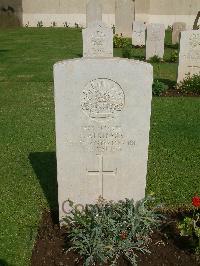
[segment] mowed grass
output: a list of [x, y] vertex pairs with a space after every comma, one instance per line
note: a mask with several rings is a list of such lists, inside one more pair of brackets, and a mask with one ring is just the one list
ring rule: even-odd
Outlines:
[[[81, 30], [69, 29], [34, 29], [0, 30], [0, 157], [0, 266], [4, 263], [15, 266], [28, 265], [30, 260], [32, 248], [35, 240], [38, 222], [44, 208], [56, 209], [57, 203], [55, 145], [53, 86], [52, 66], [57, 61], [70, 58], [81, 57], [82, 51]], [[200, 192], [200, 173], [199, 169], [200, 161], [200, 98], [181, 98], [154, 98], [152, 102], [152, 112], [147, 183], [147, 192], [154, 192], [158, 202], [173, 206], [184, 203], [189, 205], [192, 195], [196, 192]], [[155, 77], [175, 82], [176, 72], [176, 64], [161, 63], [155, 64], [154, 73]], [[120, 54], [120, 49], [115, 49], [115, 55]]]

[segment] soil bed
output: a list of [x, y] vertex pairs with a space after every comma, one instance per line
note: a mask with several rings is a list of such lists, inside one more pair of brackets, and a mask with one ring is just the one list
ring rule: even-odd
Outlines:
[[[176, 227], [176, 222], [181, 215], [177, 214], [172, 216], [171, 214], [166, 225], [165, 225], [161, 231], [155, 231], [152, 235], [149, 247], [151, 254], [138, 254], [138, 266], [150, 266], [148, 265], [157, 266], [199, 266], [200, 264], [192, 253], [188, 246], [188, 239], [179, 236]], [[50, 212], [45, 212], [38, 231], [38, 235], [36, 241], [33, 251], [31, 265], [34, 266], [38, 265], [43, 266], [81, 266], [83, 263], [79, 255], [73, 252], [65, 252], [70, 245], [67, 236], [67, 231], [63, 228], [60, 229], [58, 224], [54, 223]], [[131, 264], [122, 258], [118, 262], [118, 266], [129, 266]]]
[[173, 88], [170, 88], [166, 91], [164, 92], [159, 96], [164, 97], [200, 97], [200, 94], [198, 93], [189, 92], [191, 93], [185, 93], [177, 89]]

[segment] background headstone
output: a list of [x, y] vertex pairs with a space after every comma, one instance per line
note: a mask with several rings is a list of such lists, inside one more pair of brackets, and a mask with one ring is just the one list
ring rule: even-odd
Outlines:
[[134, 21], [133, 24], [132, 42], [132, 45], [137, 46], [145, 46], [146, 27], [146, 24], [143, 22], [138, 21]]
[[64, 61], [54, 64], [55, 103], [56, 123], [56, 139], [58, 182], [59, 205], [60, 219], [69, 209], [65, 201], [69, 198], [79, 207], [87, 203], [94, 203], [100, 195], [106, 199], [115, 201], [126, 198], [132, 198], [137, 201], [141, 199], [145, 196], [149, 135], [152, 91], [153, 71], [152, 66], [146, 63], [132, 60], [116, 58], [84, 58]]
[[200, 74], [200, 31], [198, 30], [193, 30], [189, 31], [182, 31], [181, 33], [180, 46], [179, 58], [178, 75], [178, 82], [182, 81], [186, 76], [186, 74], [190, 73], [190, 75], [196, 74]]
[[115, 9], [116, 7], [115, 14], [115, 25], [116, 29], [115, 30], [116, 34], [121, 35], [121, 34], [125, 37], [132, 37], [132, 23], [134, 20], [134, 1], [130, 0], [116, 0], [116, 4]]
[[147, 60], [152, 57], [156, 55], [157, 56], [160, 58], [163, 58], [164, 52], [164, 46], [165, 32], [165, 28], [164, 24], [158, 24], [154, 23], [152, 24], [148, 24], [147, 27], [147, 31], [146, 50], [146, 58]]
[[91, 24], [90, 24], [88, 28], [82, 30], [83, 40], [83, 57], [113, 57], [113, 30], [110, 28], [106, 27], [106, 25], [101, 22], [95, 22]]
[[186, 23], [182, 22], [175, 22], [173, 25], [172, 40], [172, 44], [174, 44], [179, 43], [180, 33], [181, 31], [185, 31], [186, 29]]
[[92, 23], [96, 21], [102, 21], [102, 6], [100, 1], [98, 0], [91, 0], [87, 3], [86, 10], [86, 22], [87, 28], [91, 22]]

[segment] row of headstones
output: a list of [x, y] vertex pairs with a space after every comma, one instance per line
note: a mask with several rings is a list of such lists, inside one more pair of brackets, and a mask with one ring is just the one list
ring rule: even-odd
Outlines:
[[[186, 24], [182, 22], [177, 22], [173, 24], [172, 39], [172, 44], [177, 44], [181, 39], [179, 56], [178, 77], [178, 82], [182, 81], [189, 72], [191, 75], [200, 73], [200, 31], [194, 30], [186, 31]], [[132, 44], [135, 46], [144, 46], [146, 41], [146, 60], [147, 60], [154, 56], [157, 56], [162, 59], [164, 55], [165, 28], [163, 24], [148, 24], [147, 26], [142, 22], [134, 22], [133, 27]], [[145, 39], [147, 35], [147, 39]]]
[[[176, 44], [179, 40], [179, 35], [181, 34], [180, 52], [179, 57], [178, 78], [178, 82], [184, 79], [186, 74], [190, 73], [192, 74], [199, 73], [200, 69], [200, 30], [181, 31], [185, 29], [185, 23], [175, 23], [173, 29], [173, 39]], [[90, 23], [89, 27], [83, 30], [83, 57], [113, 57], [113, 34], [112, 29], [109, 28], [101, 22], [95, 21], [97, 22]], [[158, 56], [158, 57], [163, 59], [164, 51], [165, 28], [163, 24], [148, 24], [147, 27], [146, 54], [146, 58], [147, 60], [154, 56]], [[145, 35], [146, 27], [144, 23], [134, 22], [133, 27], [134, 45], [145, 45]]]
[[[112, 29], [108, 28], [101, 22], [96, 21], [90, 24], [88, 28], [83, 30], [83, 58], [58, 62], [54, 67], [54, 72], [56, 123], [57, 168], [59, 212], [60, 220], [70, 209], [67, 199], [73, 200], [77, 208], [83, 208], [85, 204], [95, 203], [99, 196], [115, 201], [127, 198], [132, 198], [136, 201], [142, 199], [145, 195], [149, 137], [153, 75], [153, 68], [149, 63], [121, 58], [113, 58], [113, 34]], [[183, 60], [190, 60], [190, 65], [194, 66], [194, 60], [200, 67], [200, 31], [184, 31], [181, 38], [181, 51]]]
[[[157, 23], [147, 25], [143, 22], [138, 21], [134, 21], [133, 24], [132, 43], [135, 46], [145, 46], [146, 36], [146, 29], [147, 31], [147, 36], [148, 40], [159, 41], [164, 41], [165, 33], [165, 28], [163, 24], [155, 24]], [[176, 44], [179, 43], [180, 32], [186, 30], [186, 23], [182, 22], [175, 22], [172, 26], [173, 31], [172, 32], [172, 44]]]

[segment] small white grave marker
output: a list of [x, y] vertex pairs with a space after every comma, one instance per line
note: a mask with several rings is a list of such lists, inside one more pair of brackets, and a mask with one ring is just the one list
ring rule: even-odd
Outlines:
[[134, 21], [133, 24], [132, 42], [132, 45], [137, 46], [145, 46], [146, 25], [144, 22], [136, 21]]
[[88, 28], [82, 30], [83, 42], [83, 57], [113, 57], [113, 32], [111, 28], [106, 27], [106, 25], [101, 22], [95, 22], [90, 24]]
[[132, 23], [134, 20], [134, 1], [130, 0], [116, 0], [115, 7], [115, 12], [116, 30], [116, 34], [121, 35], [121, 34], [125, 37], [132, 37]]
[[158, 24], [154, 23], [156, 24], [148, 24], [147, 27], [147, 32], [146, 51], [146, 58], [147, 60], [152, 57], [154, 56], [158, 56], [159, 58], [163, 58], [164, 52], [164, 46], [165, 32], [165, 28], [164, 24]]
[[193, 75], [194, 74], [200, 74], [200, 31], [198, 30], [192, 30], [188, 31], [182, 31], [181, 33], [180, 46], [179, 59], [178, 74], [178, 78], [177, 82], [181, 81], [185, 78], [187, 74]]
[[86, 23], [87, 27], [92, 23], [96, 21], [102, 21], [102, 6], [100, 1], [98, 0], [91, 0], [87, 3], [86, 10]]
[[181, 31], [185, 31], [186, 29], [186, 23], [182, 22], [175, 22], [173, 25], [172, 40], [172, 44], [180, 43], [179, 42], [179, 40]]

